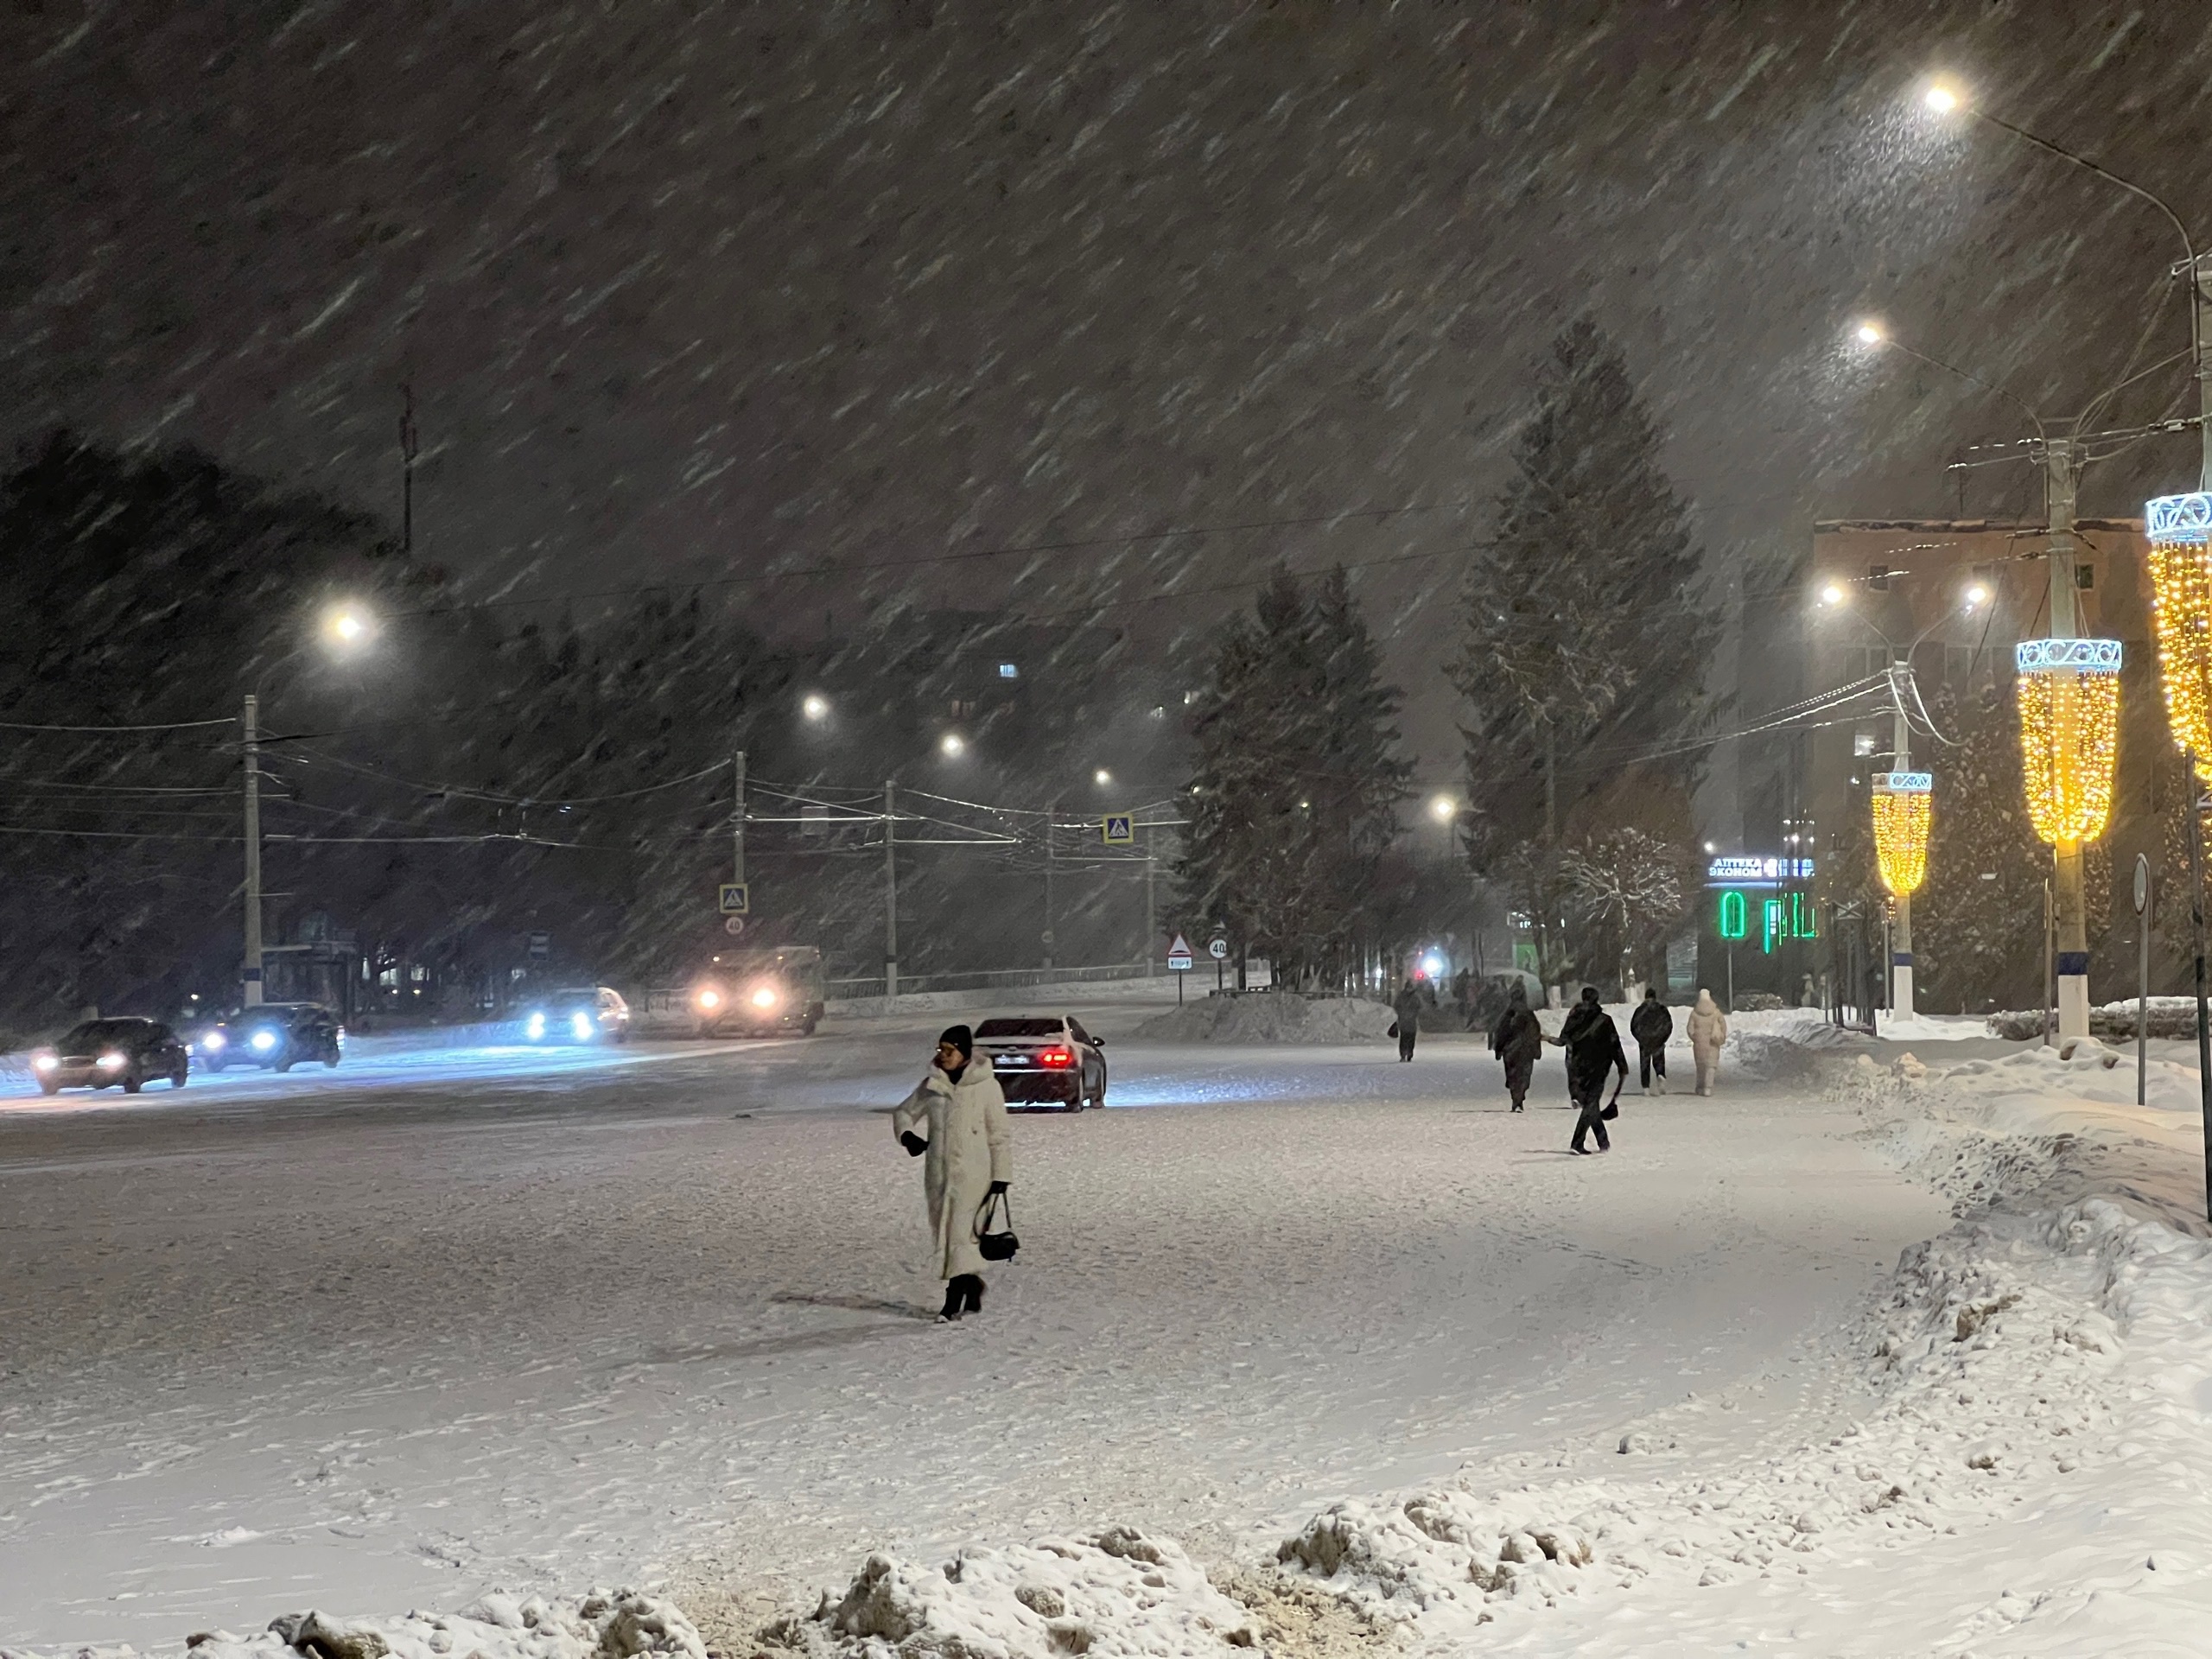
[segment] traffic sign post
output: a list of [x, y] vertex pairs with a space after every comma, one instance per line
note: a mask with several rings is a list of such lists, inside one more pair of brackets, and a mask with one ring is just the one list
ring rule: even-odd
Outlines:
[[1107, 814], [1102, 820], [1102, 838], [1104, 844], [1113, 846], [1128, 846], [1135, 843], [1133, 814]]
[[1184, 998], [1184, 976], [1188, 974], [1193, 967], [1193, 957], [1187, 941], [1179, 931], [1173, 938], [1167, 955], [1167, 968], [1176, 977], [1179, 1007], [1182, 1005]]
[[722, 915], [742, 917], [749, 914], [749, 884], [741, 881], [719, 883], [718, 891], [719, 911]]
[[1209, 940], [1208, 953], [1217, 964], [1217, 994], [1225, 988], [1224, 964], [1229, 954], [1229, 944], [1224, 935], [1217, 934]]

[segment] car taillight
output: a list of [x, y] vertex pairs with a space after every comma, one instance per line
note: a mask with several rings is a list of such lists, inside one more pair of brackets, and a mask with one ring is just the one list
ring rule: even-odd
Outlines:
[[1064, 1048], [1052, 1048], [1043, 1051], [1039, 1057], [1039, 1064], [1044, 1067], [1056, 1069], [1068, 1069], [1075, 1064], [1074, 1056], [1071, 1050]]

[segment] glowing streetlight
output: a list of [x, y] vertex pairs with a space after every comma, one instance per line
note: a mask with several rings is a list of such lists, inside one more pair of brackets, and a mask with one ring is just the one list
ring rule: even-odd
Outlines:
[[373, 616], [363, 607], [352, 602], [343, 602], [328, 607], [322, 619], [322, 632], [326, 641], [337, 650], [348, 651], [366, 644], [376, 632]]
[[1985, 585], [1978, 582], [1968, 587], [1963, 596], [1965, 609], [1973, 610], [1988, 601], [1991, 596], [1990, 589]]
[[1963, 93], [1952, 83], [1939, 79], [1930, 83], [1923, 91], [1920, 102], [1929, 112], [1940, 116], [1947, 116], [1958, 111], [1965, 102]]
[[1094, 784], [1102, 787], [1109, 785], [1113, 781], [1109, 770], [1102, 767], [1094, 771]]
[[1429, 802], [1429, 810], [1432, 816], [1440, 822], [1448, 822], [1457, 815], [1459, 804], [1449, 794], [1438, 794]]
[[830, 704], [827, 699], [819, 693], [807, 695], [804, 699], [801, 707], [804, 718], [810, 721], [818, 722], [826, 720], [830, 713]]
[[967, 747], [966, 741], [957, 732], [947, 732], [942, 737], [938, 746], [942, 754], [950, 759], [957, 759], [965, 753]]
[[1821, 605], [1828, 607], [1839, 607], [1846, 603], [1848, 598], [1848, 592], [1840, 583], [1831, 582], [1823, 586], [1820, 591], [1819, 597]]
[[1885, 342], [1887, 336], [1880, 326], [1870, 320], [1858, 324], [1853, 331], [1853, 336], [1860, 345], [1870, 346], [1879, 345]]

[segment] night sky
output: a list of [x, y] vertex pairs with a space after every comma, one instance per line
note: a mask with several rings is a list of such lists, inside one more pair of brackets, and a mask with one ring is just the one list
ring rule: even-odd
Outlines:
[[[1815, 517], [1950, 513], [1961, 500], [1942, 464], [1960, 443], [2021, 435], [2004, 406], [1935, 372], [1853, 353], [1844, 326], [1863, 312], [2057, 415], [2186, 341], [2171, 227], [2143, 204], [1986, 130], [1930, 125], [1909, 100], [1930, 70], [2165, 196], [2212, 243], [2212, 10], [2195, 4], [1348, 5], [426, 3], [135, 5], [11, 0], [0, 13], [0, 435], [14, 443], [58, 421], [118, 441], [197, 443], [232, 463], [397, 516], [398, 386], [414, 384], [422, 440], [417, 547], [469, 597], [543, 598], [705, 578], [780, 635], [807, 637], [892, 594], [1022, 608], [1186, 637], [1275, 563], [1350, 562], [1392, 649], [1427, 774], [1454, 766], [1444, 659], [1462, 547], [1484, 531], [1535, 358], [1560, 325], [1586, 310], [1620, 338], [1670, 439], [1668, 459], [1727, 587], [1744, 560], [1801, 557]], [[2146, 492], [2194, 484], [2194, 439], [2155, 441], [2087, 479], [2084, 513], [2133, 512]], [[1975, 474], [1967, 511], [2038, 515], [2040, 491], [2024, 467]], [[1421, 512], [1103, 545], [1098, 537], [1408, 505]], [[2146, 379], [2112, 412], [2124, 421], [2159, 414], [2184, 387], [2178, 368]]]

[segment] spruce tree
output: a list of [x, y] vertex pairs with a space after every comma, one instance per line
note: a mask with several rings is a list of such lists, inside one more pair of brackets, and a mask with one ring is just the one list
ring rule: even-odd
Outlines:
[[[1464, 650], [1452, 673], [1465, 701], [1464, 735], [1471, 810], [1467, 850], [1479, 873], [1500, 872], [1514, 849], [1533, 842], [1549, 855], [1577, 803], [1619, 772], [1701, 724], [1711, 705], [1703, 685], [1718, 627], [1697, 590], [1702, 556], [1689, 534], [1687, 511], [1658, 464], [1659, 434], [1632, 385], [1621, 350], [1586, 319], [1561, 333], [1540, 374], [1536, 409], [1519, 436], [1516, 472], [1499, 499], [1495, 530], [1473, 558], [1465, 587]], [[1688, 783], [1695, 771], [1690, 760], [1655, 758], [1639, 763]]]
[[1404, 798], [1408, 768], [1396, 758], [1398, 690], [1381, 682], [1379, 656], [1340, 569], [1325, 577], [1310, 601], [1294, 579], [1281, 575], [1260, 594], [1250, 619], [1236, 619], [1223, 632], [1193, 726], [1198, 753], [1188, 834], [1178, 870], [1186, 908], [1199, 924], [1224, 925], [1241, 944], [1271, 953], [1287, 976], [1311, 980], [1342, 966], [1372, 902], [1376, 869], [1395, 830], [1396, 807]]

